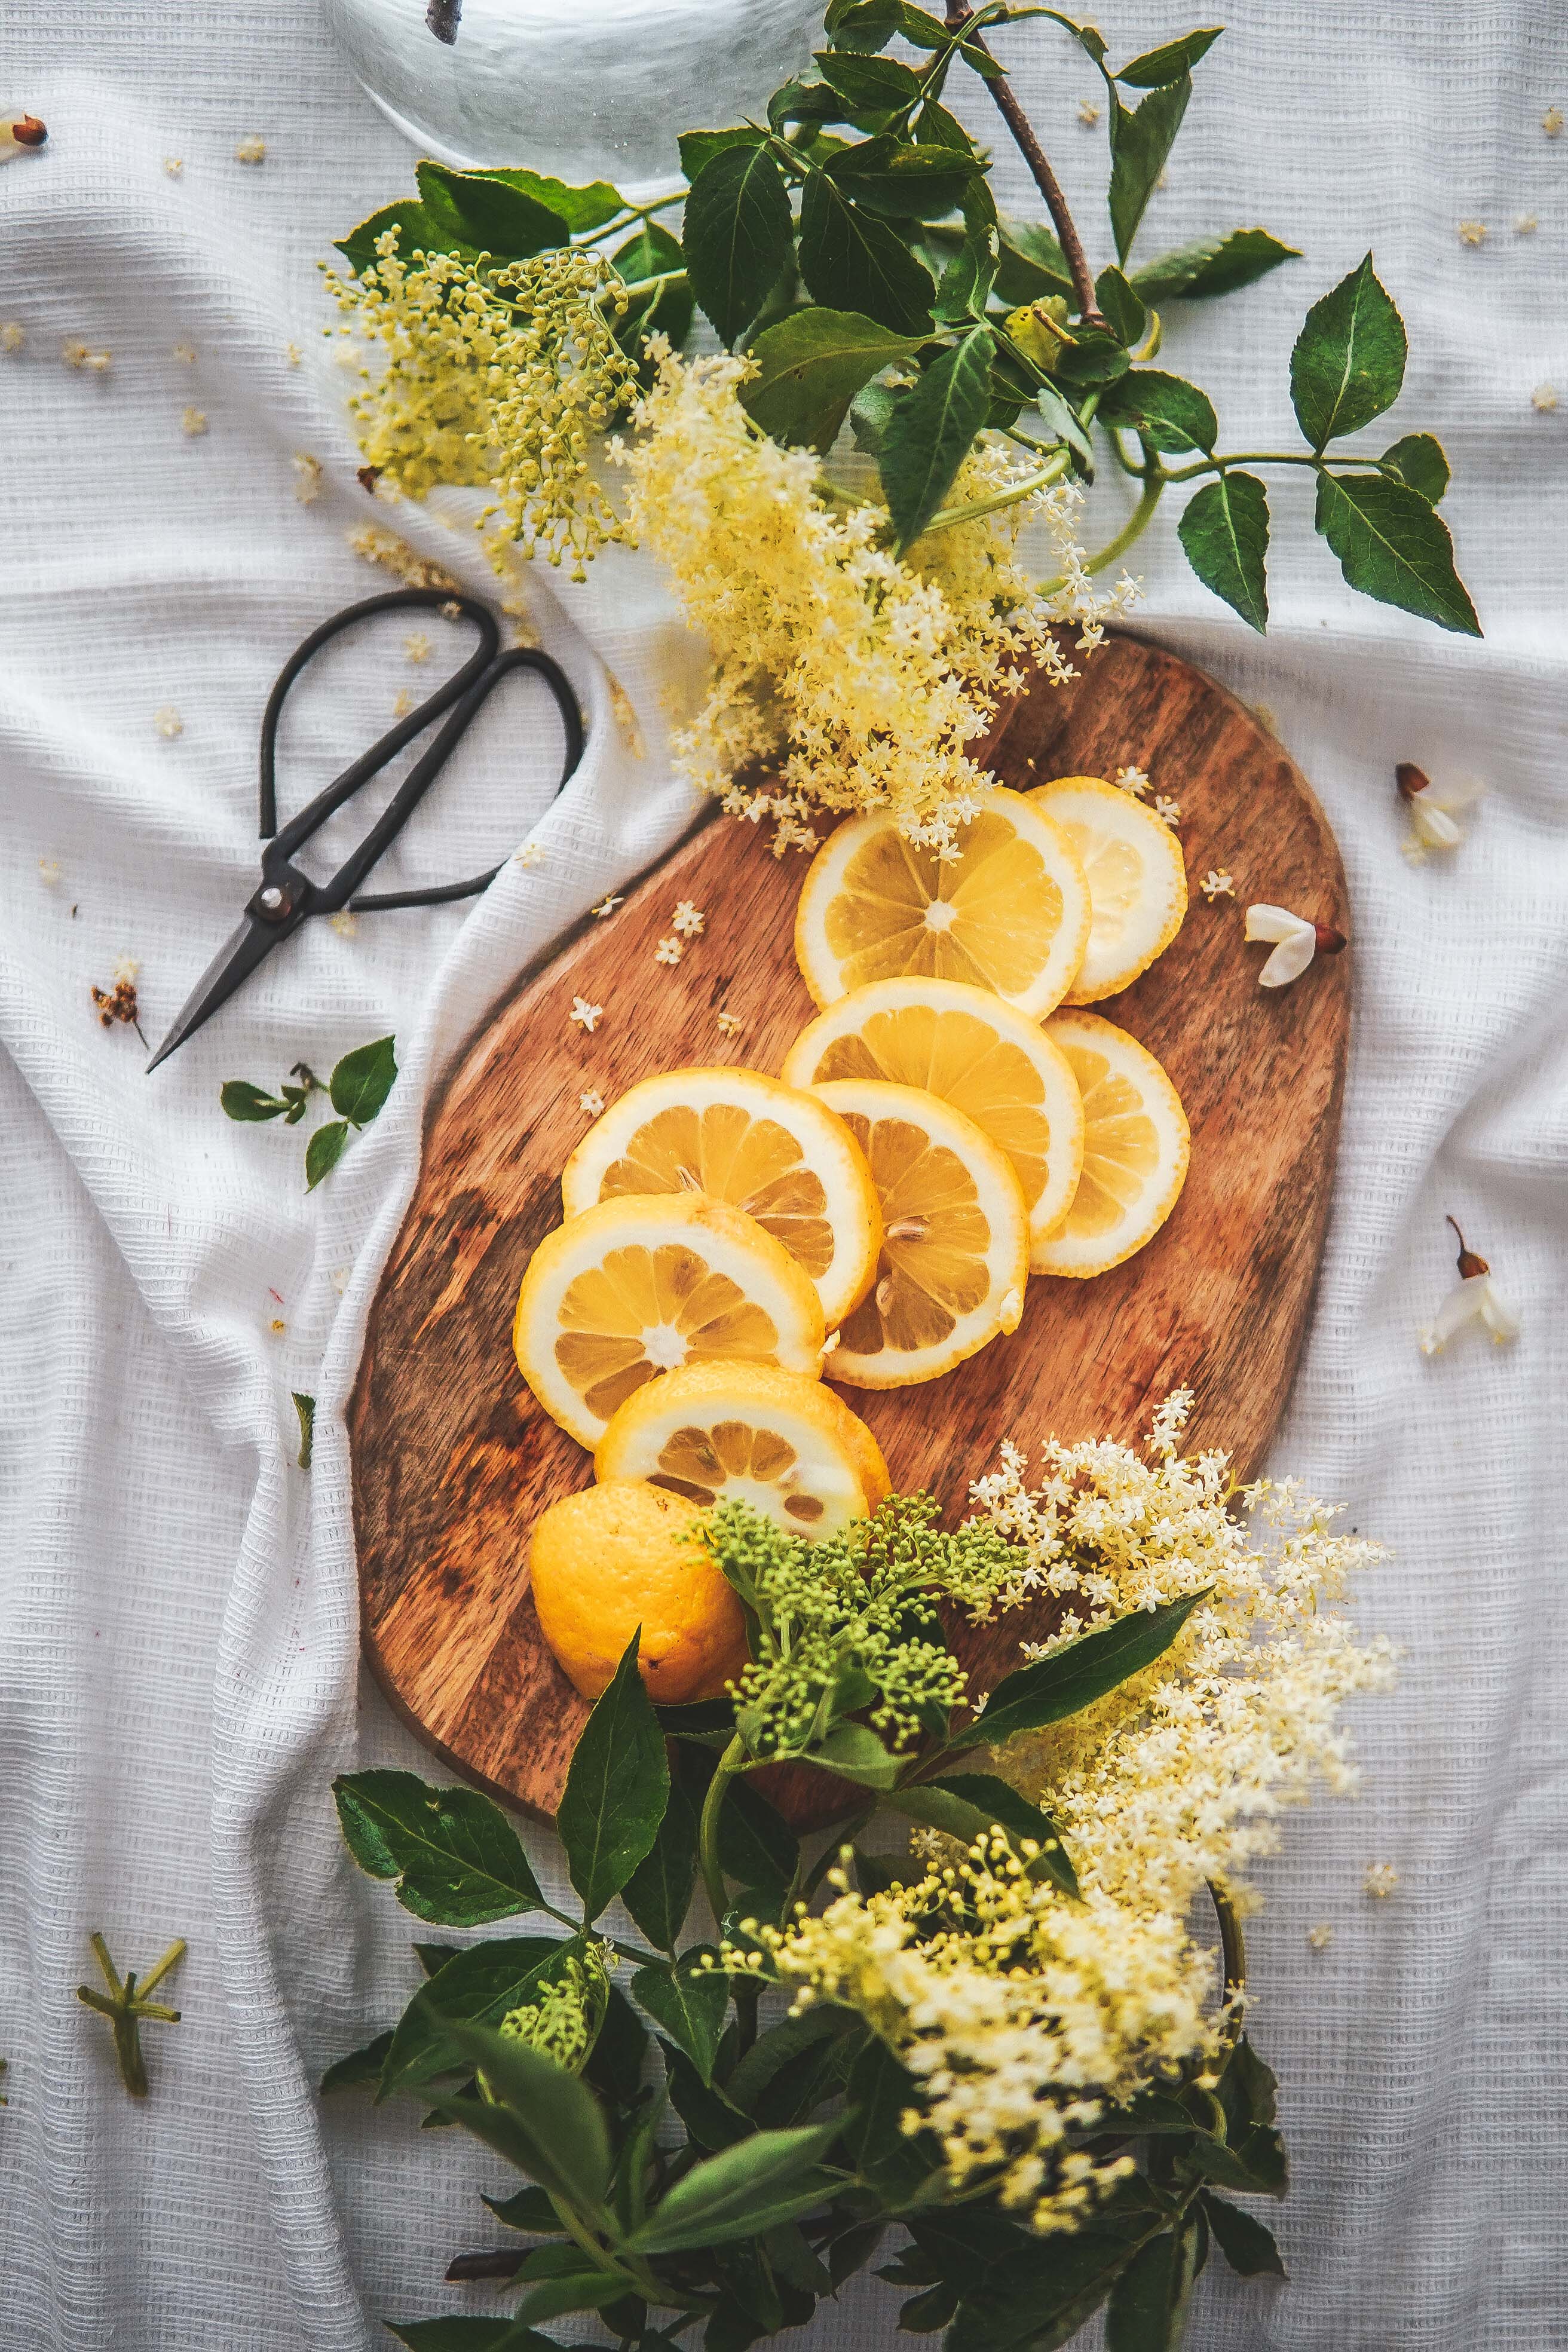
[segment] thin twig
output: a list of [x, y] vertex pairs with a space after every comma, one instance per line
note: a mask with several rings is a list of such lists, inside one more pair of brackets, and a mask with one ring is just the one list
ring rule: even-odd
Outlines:
[[[1092, 274], [1062, 190], [1009, 79], [987, 79], [989, 91], [1020, 151], [1047, 205], [1073, 282], [1079, 317], [1085, 325], [1104, 329], [1108, 325], [1097, 304]], [[960, 32], [974, 13], [966, 5], [948, 11], [944, 22], [949, 31]], [[972, 35], [970, 45], [991, 55], [982, 34]]]

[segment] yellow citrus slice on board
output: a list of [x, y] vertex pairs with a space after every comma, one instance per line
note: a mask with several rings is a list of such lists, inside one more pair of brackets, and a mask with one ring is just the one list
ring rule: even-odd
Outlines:
[[691, 1364], [637, 1389], [615, 1414], [595, 1452], [595, 1472], [601, 1479], [642, 1478], [704, 1507], [722, 1498], [744, 1500], [797, 1536], [818, 1537], [837, 1532], [850, 1519], [867, 1515], [889, 1491], [886, 1464], [868, 1429], [828, 1387], [777, 1366], [713, 1359]]
[[1130, 985], [1175, 940], [1187, 908], [1187, 883], [1182, 846], [1171, 827], [1127, 792], [1094, 777], [1063, 777], [1029, 792], [1028, 800], [1067, 832], [1084, 866], [1092, 910], [1088, 941], [1080, 969], [1064, 1001], [1072, 1005], [1096, 1002]]
[[638, 1665], [644, 1684], [660, 1704], [679, 1704], [720, 1696], [747, 1661], [744, 1611], [701, 1538], [703, 1513], [688, 1501], [658, 1487], [620, 1479], [563, 1497], [549, 1507], [533, 1525], [530, 1547], [530, 1582], [542, 1635], [570, 1679], [584, 1698], [595, 1699], [609, 1683], [633, 1633], [640, 1626]]
[[1019, 1322], [1029, 1266], [1028, 1215], [1018, 1178], [1001, 1150], [973, 1120], [934, 1094], [882, 1081], [842, 1078], [816, 1089], [855, 1134], [869, 1163], [882, 1209], [884, 1235], [876, 1279], [868, 1295], [840, 1327], [838, 1344], [826, 1361], [832, 1378], [852, 1386], [892, 1389], [936, 1378]]
[[990, 992], [959, 982], [912, 977], [875, 982], [839, 999], [804, 1030], [785, 1056], [783, 1076], [796, 1088], [843, 1079], [874, 1079], [919, 1087], [938, 1096], [974, 1121], [1007, 1158], [1020, 1181], [1029, 1216], [1031, 1246], [1037, 1248], [1064, 1218], [1079, 1181], [1083, 1155], [1084, 1115], [1078, 1086], [1066, 1057], [1037, 1024]]
[[870, 982], [908, 975], [944, 979], [987, 989], [1038, 1019], [1061, 1002], [1077, 974], [1089, 932], [1091, 902], [1079, 858], [1066, 833], [1019, 793], [997, 786], [978, 793], [976, 816], [957, 829], [958, 854], [948, 860], [903, 838], [891, 817], [873, 814], [849, 820], [837, 829], [815, 857], [798, 903], [795, 950], [807, 987], [820, 1008]]
[[1064, 1222], [1036, 1255], [1036, 1271], [1081, 1278], [1104, 1272], [1129, 1257], [1151, 1240], [1174, 1207], [1186, 1176], [1190, 1151], [1189, 1128], [1179, 1096], [1160, 1063], [1127, 1033], [1096, 1013], [1065, 1010], [1051, 1017], [1047, 1033], [1068, 1059], [1083, 1098], [1086, 1127], [1083, 1174]]
[[817, 1287], [826, 1326], [833, 1328], [867, 1291], [874, 1272], [880, 1236], [879, 1212], [865, 1160], [840, 1120], [812, 1097], [763, 1074], [731, 1067], [686, 1068], [649, 1078], [630, 1089], [598, 1119], [566, 1163], [561, 1181], [568, 1217], [615, 1195], [702, 1192], [747, 1212], [784, 1246]]
[[816, 1287], [783, 1244], [743, 1212], [705, 1194], [624, 1195], [599, 1202], [546, 1235], [533, 1254], [521, 1285], [513, 1341], [520, 1370], [543, 1409], [584, 1446], [595, 1446], [612, 1414], [636, 1389], [662, 1372], [704, 1356], [741, 1357], [815, 1376], [820, 1368], [825, 1329]]

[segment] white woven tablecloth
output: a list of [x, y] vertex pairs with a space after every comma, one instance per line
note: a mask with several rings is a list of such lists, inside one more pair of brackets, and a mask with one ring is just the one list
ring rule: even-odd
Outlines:
[[[380, 584], [344, 544], [366, 506], [331, 377], [288, 362], [321, 320], [312, 265], [344, 226], [409, 184], [411, 157], [356, 90], [305, 0], [183, 9], [37, 0], [9, 11], [0, 92], [48, 120], [48, 152], [0, 173], [0, 310], [28, 339], [0, 360], [0, 2049], [12, 2066], [0, 2126], [0, 2344], [16, 2352], [356, 2352], [393, 2316], [494, 2304], [439, 2281], [452, 2252], [492, 2242], [475, 2192], [492, 2168], [409, 2110], [311, 2099], [321, 2064], [389, 2021], [413, 1983], [409, 1917], [347, 1865], [330, 1815], [329, 1778], [355, 1760], [428, 1763], [359, 1675], [342, 1406], [374, 1277], [411, 1179], [423, 1091], [444, 1055], [521, 962], [680, 828], [688, 803], [660, 759], [659, 680], [689, 656], [640, 571], [615, 558], [576, 601], [581, 636], [538, 600], [595, 721], [583, 774], [541, 827], [544, 865], [513, 866], [479, 906], [310, 928], [152, 1081], [132, 1034], [96, 1025], [88, 990], [134, 957], [149, 1035], [168, 1023], [252, 882], [254, 730], [275, 667], [317, 619]], [[1285, 357], [1303, 309], [1373, 245], [1412, 331], [1409, 384], [1389, 430], [1437, 429], [1456, 467], [1448, 512], [1488, 638], [1470, 646], [1352, 598], [1309, 529], [1305, 483], [1278, 488], [1271, 636], [1255, 641], [1184, 572], [1163, 519], [1136, 557], [1150, 590], [1140, 624], [1268, 708], [1337, 825], [1351, 878], [1357, 1016], [1335, 1213], [1311, 1340], [1278, 1455], [1398, 1548], [1363, 1607], [1408, 1649], [1398, 1695], [1361, 1709], [1362, 1796], [1291, 1822], [1252, 1941], [1258, 2040], [1279, 2069], [1297, 2187], [1279, 2221], [1293, 2282], [1282, 2291], [1205, 2276], [1194, 2346], [1512, 2352], [1568, 2343], [1568, 1922], [1563, 1483], [1568, 1373], [1568, 686], [1563, 591], [1568, 415], [1568, 140], [1547, 141], [1541, 115], [1568, 97], [1568, 34], [1560, 5], [1246, 0], [1207, 64], [1145, 247], [1262, 218], [1309, 257], [1173, 332], [1167, 355], [1215, 391], [1229, 446], [1290, 445]], [[216, 1099], [224, 1077], [274, 1081], [391, 1029], [403, 1072], [383, 1119], [307, 1202], [298, 1131], [229, 1125]], [[548, 802], [552, 753], [519, 748], [499, 707], [392, 871], [423, 878], [471, 870], [523, 838]], [[102, 2030], [72, 1998], [98, 1926], [127, 1965], [186, 1935], [179, 2028], [148, 2031], [153, 2099], [126, 2100]], [[420, 683], [394, 634], [317, 693], [285, 746], [285, 776], [312, 790]], [[1053, 32], [1029, 29], [1018, 81], [1076, 196], [1100, 171], [1101, 140], [1074, 120], [1091, 75]], [[1403, 758], [1487, 782], [1472, 835], [1449, 863], [1405, 864], [1391, 770]], [[1428, 1362], [1415, 1337], [1453, 1276], [1451, 1210], [1522, 1311], [1511, 1351], [1469, 1333]], [[894, 2301], [876, 2285], [848, 2295], [813, 2341], [862, 2348], [891, 2341]], [[1115, 54], [1147, 47], [1182, 21], [1144, 0], [1103, 18]], [[638, 706], [648, 756], [626, 753], [590, 641]], [[321, 1397], [313, 1479], [296, 1470], [291, 1388]], [[67, 339], [113, 351], [104, 375], [61, 367]], [[320, 499], [295, 503], [295, 452], [325, 467]], [[1401, 1874], [1385, 1903], [1361, 1891], [1369, 1861]], [[260, 168], [233, 160], [247, 133], [268, 142]]]

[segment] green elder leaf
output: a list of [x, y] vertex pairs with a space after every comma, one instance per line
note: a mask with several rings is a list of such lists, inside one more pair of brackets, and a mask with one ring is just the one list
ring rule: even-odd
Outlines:
[[561, 1977], [565, 1956], [579, 1947], [555, 1937], [528, 1936], [489, 1939], [458, 1952], [415, 1991], [394, 2032], [380, 2072], [377, 2102], [427, 2083], [462, 2064], [465, 2054], [453, 2040], [453, 2028], [459, 2023], [498, 2028], [511, 2011], [535, 2001], [542, 1986]]
[[1272, 2275], [1284, 2278], [1289, 2275], [1271, 2230], [1254, 2215], [1210, 2192], [1205, 2192], [1200, 2200], [1216, 2244], [1230, 2268], [1243, 2277]]
[[1135, 369], [1110, 386], [1101, 403], [1100, 415], [1103, 422], [1123, 425], [1140, 434], [1154, 449], [1171, 454], [1212, 453], [1218, 432], [1216, 415], [1206, 394], [1185, 380], [1155, 369]]
[[746, 1780], [738, 1778], [730, 1783], [721, 1811], [718, 1832], [719, 1857], [723, 1874], [736, 1885], [765, 1898], [775, 1914], [794, 1883], [800, 1863], [798, 1841], [783, 1814]]
[[1260, 634], [1266, 630], [1268, 615], [1266, 562], [1270, 521], [1265, 486], [1256, 476], [1230, 470], [1195, 493], [1179, 520], [1178, 534], [1183, 550], [1198, 578]]
[[[602, 2205], [612, 2170], [609, 2137], [600, 2104], [584, 2084], [551, 2058], [524, 2042], [474, 2025], [453, 2024], [452, 2034], [462, 2053], [482, 2075], [489, 2093], [512, 2126], [515, 2145], [523, 2154], [522, 2168], [552, 2193], [563, 2193], [579, 2210], [593, 2211]], [[468, 2106], [466, 2101], [437, 2101], [447, 2111]], [[474, 2128], [473, 2118], [464, 2111], [454, 2118]]]
[[960, 206], [971, 184], [982, 175], [984, 167], [978, 158], [963, 156], [944, 145], [910, 143], [887, 135], [859, 141], [832, 156], [824, 168], [854, 201], [893, 219], [939, 220]]
[[698, 1864], [699, 1815], [687, 1784], [686, 1769], [678, 1759], [672, 1769], [668, 1803], [655, 1842], [621, 1889], [622, 1901], [638, 1927], [659, 1949], [675, 1951], [693, 1896]]
[[600, 180], [575, 186], [528, 169], [494, 167], [462, 176], [468, 178], [493, 182], [529, 197], [566, 222], [574, 234], [584, 234], [604, 226], [626, 207], [626, 199], [610, 184]]
[[1191, 2213], [1175, 2229], [1161, 2232], [1140, 2247], [1113, 2283], [1106, 2310], [1105, 2352], [1180, 2352], [1202, 2237], [1202, 2221]]
[[1419, 434], [1404, 436], [1384, 453], [1383, 463], [1395, 465], [1405, 483], [1434, 507], [1441, 502], [1451, 475], [1445, 450], [1432, 435]]
[[698, 301], [726, 345], [731, 345], [761, 309], [764, 299], [792, 256], [793, 229], [787, 189], [778, 164], [764, 148], [731, 146], [712, 154], [700, 169], [685, 203], [683, 242], [689, 278]]
[[1123, 344], [1131, 346], [1143, 335], [1147, 314], [1142, 300], [1121, 270], [1112, 266], [1103, 270], [1096, 281], [1095, 290], [1098, 306], [1115, 333]]
[[662, 2253], [715, 2243], [731, 2237], [754, 2235], [754, 2218], [763, 2208], [776, 2210], [782, 2201], [802, 2200], [798, 2210], [807, 2210], [832, 2192], [832, 2179], [820, 2173], [819, 2161], [838, 2136], [841, 2125], [837, 2120], [825, 2125], [754, 2133], [700, 2162], [668, 2190], [639, 2230], [626, 2242], [627, 2252]]
[[1397, 309], [1376, 277], [1370, 251], [1357, 268], [1310, 310], [1290, 357], [1291, 400], [1303, 434], [1314, 451], [1321, 451], [1329, 442], [1360, 429], [1393, 404], [1402, 388], [1407, 352], [1405, 331]]
[[574, 1749], [555, 1819], [572, 1882], [584, 1904], [586, 1922], [595, 1919], [653, 1847], [668, 1798], [669, 1774], [665, 1741], [637, 1667], [640, 1627], [624, 1653], [613, 1679], [597, 1700]]
[[1055, 235], [1044, 226], [1021, 223], [1003, 215], [999, 221], [999, 259], [995, 291], [1006, 301], [1016, 306], [1051, 294], [1072, 298], [1074, 291], [1070, 272]]
[[341, 1119], [325, 1124], [311, 1134], [306, 1148], [305, 1169], [308, 1191], [313, 1191], [335, 1167], [347, 1145], [351, 1130], [348, 1121]]
[[353, 1126], [363, 1128], [374, 1120], [383, 1108], [397, 1075], [394, 1036], [388, 1035], [354, 1049], [341, 1058], [332, 1071], [330, 1090], [332, 1108]]
[[1191, 79], [1187, 74], [1152, 91], [1134, 111], [1118, 108], [1111, 125], [1112, 168], [1108, 200], [1118, 259], [1124, 264], [1151, 195], [1184, 115], [1191, 94]]
[[717, 1958], [713, 1947], [695, 1947], [673, 1968], [648, 1966], [638, 1970], [630, 1982], [633, 1997], [694, 2063], [705, 2084], [711, 2084], [714, 2063], [731, 1997], [730, 1978], [720, 1969], [700, 1967], [703, 1958]]
[[269, 1121], [286, 1114], [289, 1106], [285, 1100], [269, 1095], [250, 1082], [239, 1080], [230, 1080], [224, 1083], [220, 1090], [220, 1106], [226, 1116], [233, 1120], [244, 1122]]
[[1133, 272], [1131, 283], [1152, 303], [1174, 298], [1192, 299], [1208, 299], [1234, 291], [1260, 278], [1287, 259], [1300, 257], [1299, 249], [1291, 248], [1263, 228], [1236, 229], [1228, 235], [1200, 239], [1155, 257]]
[[423, 206], [439, 232], [500, 259], [521, 259], [568, 244], [572, 232], [568, 221], [531, 194], [492, 174], [463, 173], [425, 159], [416, 168]]
[[369, 2043], [330, 2064], [323, 2073], [318, 2087], [321, 2095], [325, 2096], [342, 2088], [366, 2086], [379, 2081], [385, 2058], [393, 2041], [393, 2032], [389, 2030], [378, 2035]]
[[755, 148], [765, 144], [766, 133], [749, 125], [718, 130], [693, 130], [679, 134], [678, 142], [682, 174], [689, 183], [693, 183], [704, 166], [714, 155], [731, 148]]
[[355, 226], [345, 239], [336, 241], [336, 249], [343, 255], [356, 275], [362, 275], [379, 259], [376, 248], [379, 238], [390, 228], [399, 231], [397, 251], [405, 260], [416, 251], [441, 252], [460, 250], [460, 242], [446, 234], [423, 204], [413, 198], [397, 201], [382, 207]]
[[1355, 590], [1454, 632], [1479, 637], [1482, 633], [1471, 599], [1457, 573], [1449, 530], [1426, 499], [1414, 488], [1374, 475], [1338, 476], [1325, 472], [1319, 475], [1315, 523], [1337, 557], [1347, 583]]
[[825, 82], [858, 113], [889, 113], [912, 107], [922, 97], [923, 82], [910, 66], [882, 56], [828, 51], [816, 53], [814, 60]]
[[921, 533], [942, 505], [957, 471], [984, 424], [990, 402], [990, 364], [994, 343], [989, 327], [974, 327], [960, 342], [942, 353], [889, 419], [879, 455], [879, 474], [897, 535], [896, 551], [900, 554]]
[[1001, 1778], [985, 1774], [953, 1774], [889, 1792], [885, 1801], [889, 1807], [907, 1818], [971, 1843], [999, 1826], [1021, 1852], [1021, 1840], [1033, 1840], [1040, 1850], [1027, 1866], [1031, 1878], [1048, 1879], [1074, 1898], [1079, 1894], [1076, 1874], [1061, 1841], [1059, 1828], [1051, 1817]]
[[799, 246], [801, 272], [814, 299], [826, 306], [861, 313], [901, 335], [929, 332], [935, 282], [890, 226], [853, 203], [826, 171], [818, 168], [809, 172], [802, 202]]
[[806, 446], [825, 453], [835, 440], [856, 394], [883, 369], [908, 358], [918, 349], [921, 338], [898, 334], [863, 314], [814, 307], [799, 310], [758, 335], [748, 352], [758, 373], [739, 390], [743, 406], [763, 430], [785, 446]]
[[542, 1907], [542, 1893], [513, 1827], [493, 1801], [466, 1786], [432, 1786], [406, 1770], [374, 1769], [336, 1779], [332, 1787], [342, 1833], [355, 1862], [372, 1876], [397, 1880], [396, 1897], [416, 1916], [437, 1924], [469, 1927]]
[[953, 1748], [998, 1744], [1019, 1731], [1038, 1728], [1074, 1715], [1163, 1655], [1176, 1638], [1192, 1612], [1209, 1595], [1208, 1588], [1149, 1611], [1133, 1611], [1005, 1677], [991, 1696], [984, 1713], [958, 1732], [950, 1743]]
[[1178, 80], [1196, 64], [1221, 36], [1224, 26], [1197, 29], [1142, 55], [1115, 73], [1113, 79], [1133, 88], [1158, 89]]
[[830, 0], [824, 20], [824, 29], [838, 49], [874, 54], [901, 29], [900, 0]]
[[883, 1790], [892, 1788], [901, 1768], [900, 1760], [887, 1750], [874, 1731], [860, 1723], [842, 1722], [811, 1751], [809, 1760], [867, 1787]]

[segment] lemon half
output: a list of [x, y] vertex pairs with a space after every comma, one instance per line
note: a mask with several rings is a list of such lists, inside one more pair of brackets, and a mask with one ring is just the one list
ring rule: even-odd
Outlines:
[[830, 1534], [869, 1512], [889, 1491], [887, 1466], [872, 1434], [839, 1397], [823, 1384], [776, 1366], [712, 1359], [665, 1375], [636, 1391], [614, 1415], [595, 1451], [595, 1474], [602, 1479], [643, 1478], [702, 1507], [721, 1498], [741, 1499], [769, 1515], [789, 1532], [814, 1538]]

